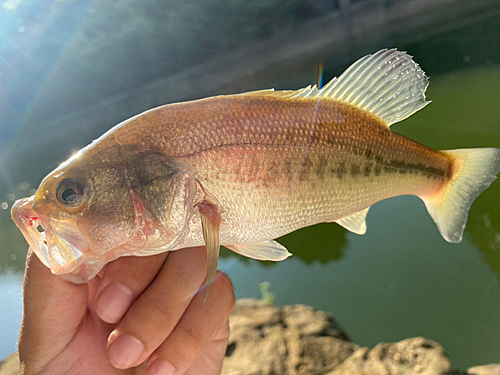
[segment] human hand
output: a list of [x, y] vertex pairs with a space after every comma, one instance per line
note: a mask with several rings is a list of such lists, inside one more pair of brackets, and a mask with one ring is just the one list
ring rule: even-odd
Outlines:
[[19, 340], [20, 374], [60, 374], [89, 375], [126, 374], [148, 375], [173, 374], [220, 374], [229, 334], [228, 318], [234, 308], [235, 300], [231, 282], [225, 274], [219, 272], [205, 304], [204, 293], [197, 293], [206, 278], [206, 248], [189, 248], [148, 257], [124, 257], [108, 264], [97, 277], [86, 284], [76, 285], [52, 274], [30, 250], [28, 256], [24, 287], [24, 314]]

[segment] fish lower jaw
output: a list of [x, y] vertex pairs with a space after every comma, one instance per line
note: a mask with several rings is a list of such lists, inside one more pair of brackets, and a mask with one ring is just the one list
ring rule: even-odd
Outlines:
[[[74, 270], [70, 273], [60, 274], [63, 278], [75, 284], [81, 284], [86, 283], [93, 279], [98, 273], [102, 268], [105, 264], [93, 264], [93, 262], [87, 262], [83, 262]], [[55, 274], [58, 274], [53, 270], [51, 271]]]

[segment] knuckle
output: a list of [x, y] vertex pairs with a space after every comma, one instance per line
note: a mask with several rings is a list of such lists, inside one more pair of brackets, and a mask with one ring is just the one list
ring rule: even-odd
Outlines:
[[154, 311], [152, 313], [151, 311], [151, 316], [164, 316], [168, 317], [172, 315], [172, 310], [173, 312], [174, 307], [171, 302], [165, 299], [166, 300], [158, 299], [149, 299], [148, 303]]

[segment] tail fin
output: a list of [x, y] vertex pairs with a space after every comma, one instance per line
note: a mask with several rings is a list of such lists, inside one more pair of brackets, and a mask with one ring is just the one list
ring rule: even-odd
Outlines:
[[441, 234], [445, 240], [451, 243], [457, 243], [461, 241], [466, 223], [470, 207], [477, 196], [487, 188], [496, 179], [496, 175], [500, 172], [500, 149], [494, 148], [483, 148], [479, 149], [463, 149], [446, 151], [442, 151], [453, 156], [459, 161], [459, 167], [448, 185], [439, 196], [430, 198], [422, 198], [430, 215], [436, 223]]

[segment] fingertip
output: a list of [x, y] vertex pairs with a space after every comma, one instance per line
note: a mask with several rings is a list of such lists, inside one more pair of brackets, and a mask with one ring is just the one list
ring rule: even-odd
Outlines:
[[138, 339], [129, 335], [113, 335], [116, 331], [114, 331], [110, 336], [109, 342], [111, 342], [108, 347], [108, 357], [111, 364], [118, 369], [127, 369], [134, 366], [139, 360], [144, 352], [145, 348], [144, 344]]
[[112, 282], [104, 288], [96, 298], [96, 311], [99, 317], [104, 321], [108, 323], [117, 323], [121, 320], [128, 310], [135, 298], [134, 293], [129, 287], [122, 283], [118, 282]]
[[152, 361], [152, 362], [148, 367], [147, 371], [147, 375], [174, 375], [176, 374], [176, 370], [174, 366], [169, 362], [163, 359], [159, 358]]

